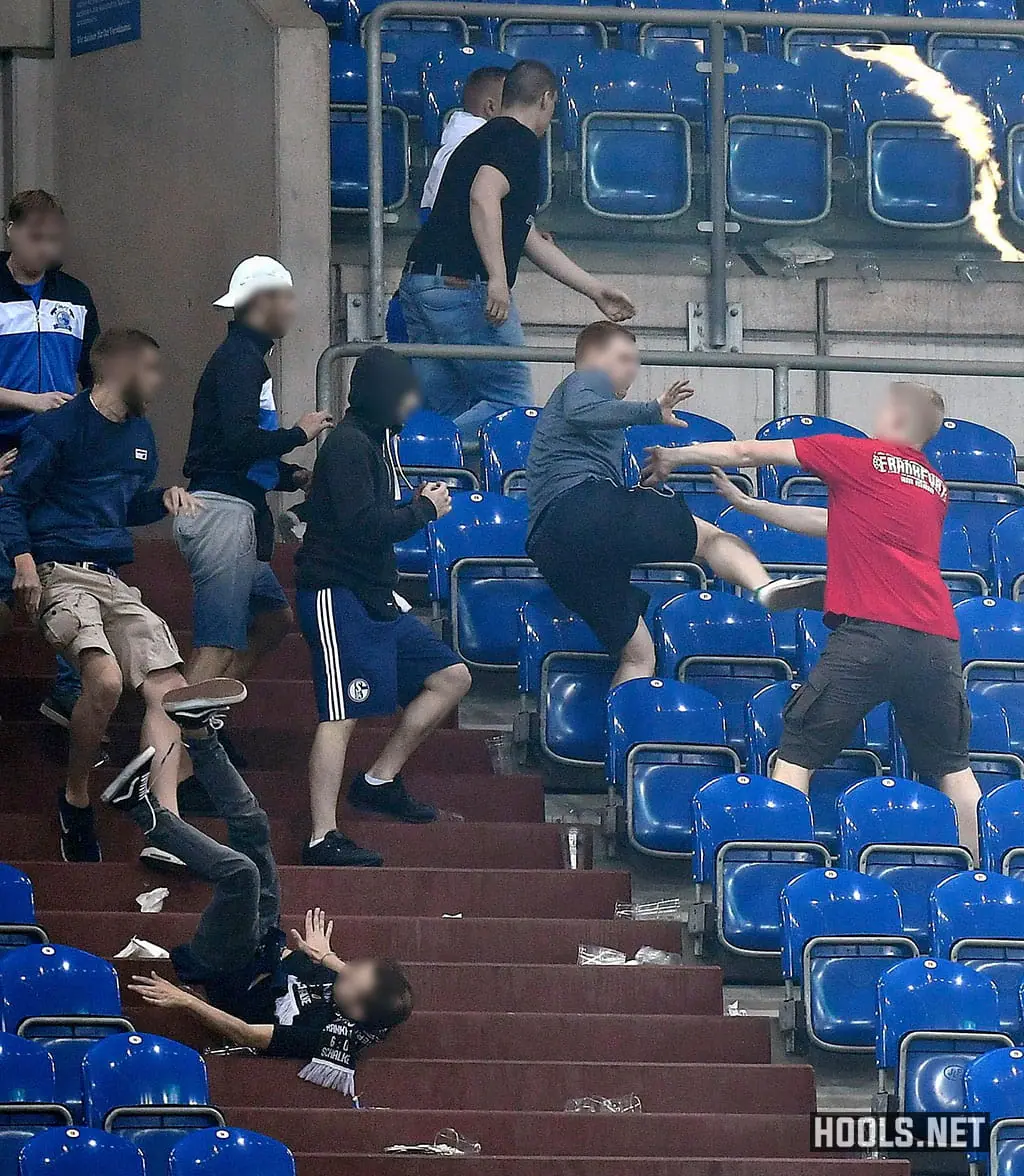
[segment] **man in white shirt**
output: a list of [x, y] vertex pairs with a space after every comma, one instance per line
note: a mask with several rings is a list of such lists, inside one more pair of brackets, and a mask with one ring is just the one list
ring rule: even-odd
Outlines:
[[489, 66], [474, 70], [465, 81], [463, 89], [463, 108], [453, 113], [445, 126], [440, 145], [424, 185], [420, 208], [421, 223], [426, 220], [433, 206], [445, 168], [452, 154], [462, 141], [500, 112], [503, 86], [508, 71], [501, 67]]

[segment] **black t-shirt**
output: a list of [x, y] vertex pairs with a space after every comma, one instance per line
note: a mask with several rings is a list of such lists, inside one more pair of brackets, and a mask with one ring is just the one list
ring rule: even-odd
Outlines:
[[488, 275], [473, 236], [470, 221], [470, 190], [480, 167], [492, 166], [508, 179], [509, 191], [502, 202], [503, 249], [509, 286], [514, 283], [525, 243], [537, 208], [540, 186], [540, 139], [516, 119], [498, 116], [466, 138], [449, 158], [431, 214], [410, 247], [408, 261], [416, 264], [417, 269], [440, 266], [446, 275], [471, 279], [478, 276], [486, 280]]

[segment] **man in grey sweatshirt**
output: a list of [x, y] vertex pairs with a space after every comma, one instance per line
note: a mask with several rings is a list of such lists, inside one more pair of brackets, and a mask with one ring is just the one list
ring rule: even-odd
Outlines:
[[772, 580], [754, 552], [742, 540], [692, 515], [683, 496], [662, 488], [626, 488], [621, 470], [625, 427], [636, 424], [684, 425], [673, 411], [694, 394], [685, 380], [673, 384], [655, 401], [626, 403], [624, 398], [639, 372], [640, 362], [635, 337], [626, 327], [610, 322], [594, 322], [584, 329], [576, 340], [575, 371], [554, 390], [542, 413], [531, 444], [527, 470], [529, 517], [527, 551], [560, 600], [584, 619], [611, 655], [620, 659], [612, 686], [634, 678], [654, 676], [655, 648], [644, 618], [649, 595], [630, 581], [633, 567], [650, 562], [703, 562], [718, 576], [753, 592], [766, 608], [821, 607], [822, 580]]

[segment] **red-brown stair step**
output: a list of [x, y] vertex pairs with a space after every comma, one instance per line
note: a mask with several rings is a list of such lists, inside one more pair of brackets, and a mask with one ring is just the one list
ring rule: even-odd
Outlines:
[[405, 1154], [381, 1156], [300, 1154], [296, 1156], [298, 1176], [424, 1176], [910, 1176], [910, 1163], [848, 1158], [696, 1158], [676, 1159], [594, 1156], [575, 1158], [544, 1156], [465, 1156], [452, 1158]]

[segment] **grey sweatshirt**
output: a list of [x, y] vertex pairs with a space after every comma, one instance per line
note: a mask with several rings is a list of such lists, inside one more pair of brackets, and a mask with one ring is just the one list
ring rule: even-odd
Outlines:
[[632, 402], [617, 400], [609, 377], [598, 371], [576, 371], [565, 379], [553, 392], [542, 412], [532, 439], [527, 466], [527, 491], [529, 511], [529, 530], [531, 534], [543, 511], [558, 497], [589, 479], [609, 479], [622, 486], [622, 456], [625, 426], [661, 423], [660, 407], [656, 401]]

